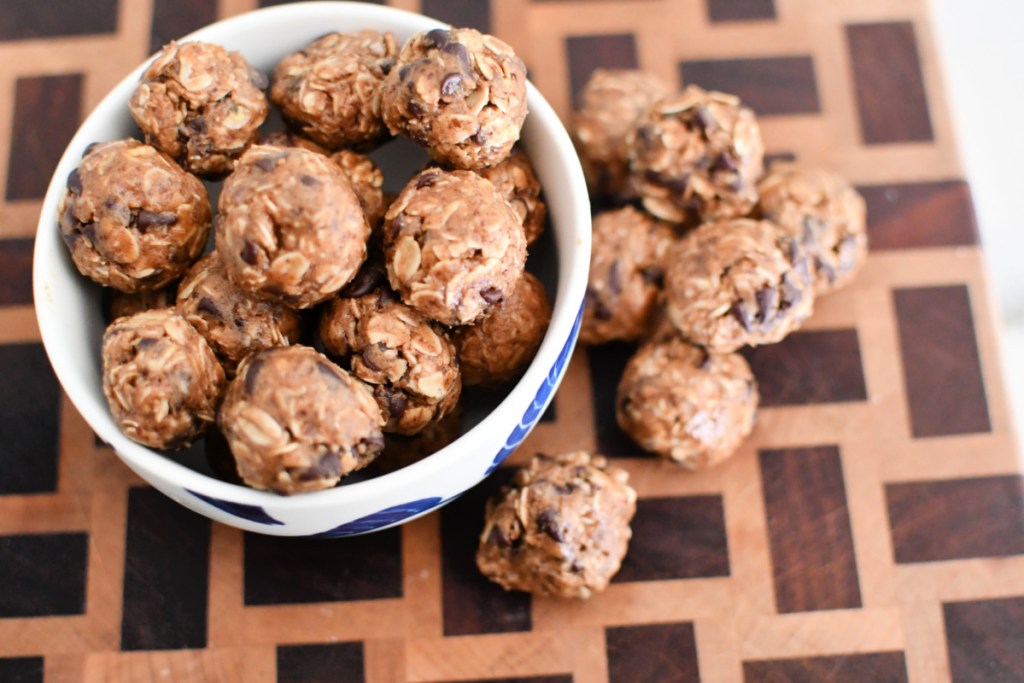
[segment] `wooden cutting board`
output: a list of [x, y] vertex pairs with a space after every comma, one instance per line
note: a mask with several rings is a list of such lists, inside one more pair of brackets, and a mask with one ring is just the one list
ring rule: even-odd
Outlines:
[[441, 512], [384, 533], [338, 541], [283, 540], [246, 534], [193, 515], [142, 484], [100, 443], [63, 396], [41, 348], [30, 301], [31, 246], [40, 199], [59, 154], [80, 120], [123, 75], [166, 41], [211, 21], [253, 8], [256, 0], [4, 0], [0, 9], [0, 681], [509, 681], [538, 683], [671, 681], [988, 683], [1024, 680], [1024, 498], [999, 365], [998, 336], [968, 188], [963, 180], [925, 0], [404, 0], [390, 3], [495, 32], [524, 56], [534, 81], [563, 116], [593, 67], [642, 67], [662, 76], [737, 93], [758, 111], [770, 153], [840, 170], [859, 186], [869, 204], [872, 256], [856, 285], [822, 300], [810, 324], [784, 342], [749, 354], [764, 396], [758, 427], [741, 452], [724, 466], [695, 475], [641, 454], [613, 425], [612, 392], [629, 349], [616, 346], [577, 351], [554, 408], [513, 460], [541, 451], [583, 448], [604, 452], [629, 469], [641, 497], [630, 555], [609, 591], [585, 603], [564, 603], [504, 593], [477, 576], [471, 557], [485, 496], [498, 486], [502, 473]]

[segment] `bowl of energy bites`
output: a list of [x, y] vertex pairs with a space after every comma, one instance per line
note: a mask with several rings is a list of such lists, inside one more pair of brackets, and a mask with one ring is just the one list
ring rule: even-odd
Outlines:
[[563, 375], [580, 329], [590, 258], [590, 211], [586, 181], [570, 137], [549, 105], [527, 80], [525, 66], [512, 47], [498, 38], [400, 10], [361, 3], [311, 2], [264, 9], [219, 22], [165, 46], [105, 96], [68, 145], [45, 196], [35, 246], [34, 293], [42, 340], [67, 395], [90, 426], [141, 477], [180, 504], [218, 521], [260, 533], [328, 538], [370, 532], [412, 519], [450, 501], [490, 473], [519, 445], [546, 409]]

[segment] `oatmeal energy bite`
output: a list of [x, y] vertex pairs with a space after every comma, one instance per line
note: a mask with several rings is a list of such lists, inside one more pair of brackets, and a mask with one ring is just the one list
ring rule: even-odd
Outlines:
[[690, 84], [682, 93], [661, 99], [641, 120], [629, 139], [629, 165], [632, 188], [641, 199], [645, 208], [657, 217], [673, 222], [695, 224], [703, 220], [737, 217], [748, 214], [757, 202], [756, 183], [763, 171], [764, 144], [754, 114], [735, 96], [718, 92], [708, 92]]
[[240, 365], [237, 376], [229, 386], [217, 421], [233, 453], [240, 476], [251, 487], [287, 494], [331, 488], [347, 474], [368, 464], [384, 446], [380, 429], [383, 419], [369, 389], [364, 384], [311, 348], [300, 346], [267, 348], [250, 356]]
[[579, 96], [580, 107], [574, 112], [571, 128], [592, 193], [622, 197], [629, 197], [628, 178], [629, 134], [657, 101], [669, 94], [669, 87], [657, 76], [638, 70], [613, 70], [597, 69], [591, 75]]
[[525, 236], [518, 217], [489, 181], [470, 171], [445, 171], [431, 167], [414, 177], [388, 209], [383, 230], [388, 279], [404, 301], [425, 316], [447, 325], [471, 324], [486, 315], [491, 308], [509, 296], [522, 274], [526, 258]]
[[618, 423], [640, 446], [692, 469], [708, 467], [729, 457], [753, 428], [759, 398], [754, 377], [746, 361], [738, 353], [712, 354], [677, 337], [645, 344], [628, 362], [618, 387], [616, 413]]
[[425, 148], [433, 159], [458, 168], [477, 169], [497, 163], [505, 158], [518, 138], [527, 113], [525, 65], [504, 41], [468, 28], [437, 29], [412, 36], [403, 47], [396, 63], [385, 81], [381, 97], [381, 110], [385, 123], [393, 134], [403, 133]]
[[339, 167], [322, 155], [300, 148], [284, 148], [258, 145], [252, 147], [239, 161], [235, 172], [225, 180], [219, 201], [220, 214], [216, 228], [217, 247], [230, 279], [246, 290], [295, 308], [308, 308], [331, 297], [351, 279], [365, 258], [369, 227], [351, 184]]
[[495, 306], [492, 313], [476, 325], [457, 327], [452, 334], [457, 350], [465, 385], [498, 385], [516, 379], [534, 357], [551, 320], [552, 308], [542, 283], [532, 274], [524, 272], [510, 297]]
[[328, 353], [347, 359], [352, 373], [369, 385], [386, 421], [384, 431], [412, 435], [445, 416], [457, 404], [461, 391], [460, 372], [453, 345], [446, 331], [397, 299], [387, 286], [383, 273], [379, 273], [374, 287], [371, 279], [357, 278], [358, 287], [345, 290], [327, 306], [321, 319], [320, 336]]
[[745, 219], [734, 219], [705, 224], [690, 233], [671, 248], [666, 258], [665, 292], [667, 313], [681, 334], [692, 342], [718, 353], [734, 351], [745, 345], [758, 345], [778, 342], [799, 326], [813, 311], [814, 291], [807, 256], [799, 243], [770, 222]]
[[258, 130], [270, 111], [266, 96], [267, 79], [238, 52], [229, 52], [220, 45], [194, 41], [179, 44], [173, 41], [161, 50], [143, 74], [129, 104], [131, 114], [144, 133], [146, 141], [175, 159], [188, 171], [205, 176], [221, 176], [230, 172], [236, 159], [258, 139]]
[[670, 226], [630, 206], [600, 213], [593, 219], [593, 241], [588, 285], [584, 301], [584, 312], [579, 339], [585, 344], [597, 344], [615, 340], [637, 340], [647, 332], [662, 284], [665, 255], [673, 241], [674, 233]]
[[102, 346], [102, 367], [103, 389], [114, 420], [125, 435], [142, 444], [155, 448], [173, 450], [185, 448], [201, 436], [213, 422], [225, 385], [224, 372], [203, 337], [172, 309], [158, 309], [119, 318], [105, 330]]
[[273, 346], [284, 346], [299, 340], [300, 322], [298, 313], [278, 303], [258, 298], [234, 284], [227, 276], [220, 255], [212, 251], [192, 267], [178, 288], [177, 309], [205, 338], [229, 374], [233, 376], [239, 362], [252, 352]]
[[397, 51], [394, 38], [390, 33], [363, 30], [355, 33], [330, 33], [315, 40], [299, 51], [287, 56], [279, 62], [274, 72], [270, 98], [280, 108], [286, 121], [304, 135], [332, 150], [342, 147], [365, 148], [374, 146], [389, 134], [380, 117], [380, 90], [385, 78], [393, 67]]
[[210, 229], [211, 209], [205, 186], [196, 178], [184, 172], [166, 156], [152, 147], [131, 139], [91, 145], [87, 150], [80, 166], [69, 174], [65, 191], [58, 204], [60, 233], [79, 271], [99, 283], [129, 293], [160, 289], [180, 277], [203, 250]]
[[619, 568], [632, 534], [629, 524], [636, 511], [636, 493], [628, 484], [628, 472], [607, 463], [605, 458], [574, 451], [553, 457], [538, 455], [516, 473], [513, 486], [488, 502], [485, 522], [476, 557], [477, 566], [484, 575], [508, 590], [521, 590], [540, 595], [568, 598], [585, 598], [604, 589]]
[[539, 180], [526, 154], [517, 146], [505, 160], [495, 165], [479, 170], [480, 175], [489, 180], [512, 207], [521, 219], [525, 233], [528, 247], [543, 233], [546, 214], [546, 205], [540, 198], [541, 188]]
[[818, 294], [823, 294], [848, 284], [860, 269], [867, 255], [866, 206], [862, 196], [838, 175], [824, 171], [806, 170], [792, 164], [776, 164], [759, 185], [761, 214], [801, 242], [811, 260], [815, 274], [815, 286]]

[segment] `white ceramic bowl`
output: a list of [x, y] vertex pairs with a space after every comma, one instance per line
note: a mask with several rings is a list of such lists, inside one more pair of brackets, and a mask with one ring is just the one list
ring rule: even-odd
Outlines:
[[[126, 105], [145, 65], [141, 65], [125, 78], [93, 111], [70, 142], [50, 182], [40, 217], [34, 256], [34, 296], [42, 340], [59, 379], [72, 402], [99, 437], [111, 445], [125, 463], [149, 483], [184, 506], [220, 522], [256, 532], [275, 535], [336, 537], [372, 531], [407, 521], [446, 503], [483, 479], [522, 441], [547, 407], [561, 379], [576, 341], [588, 273], [590, 249], [590, 214], [585, 182], [569, 137], [552, 108], [532, 85], [528, 85], [529, 114], [522, 138], [544, 187], [553, 230], [545, 274], [554, 294], [552, 323], [534, 360], [515, 387], [452, 444], [413, 465], [376, 478], [345, 484], [330, 490], [287, 497], [229, 484], [181, 462], [188, 459], [153, 451], [126, 438], [114, 424], [101, 389], [100, 348], [103, 326], [100, 309], [100, 289], [77, 272], [58, 234], [56, 206], [68, 175], [78, 164], [88, 143], [137, 135]], [[217, 43], [241, 52], [258, 68], [269, 74], [278, 60], [326, 32], [370, 28], [392, 32], [400, 43], [415, 33], [443, 25], [425, 16], [364, 3], [312, 2], [263, 9], [213, 24], [186, 37]]]

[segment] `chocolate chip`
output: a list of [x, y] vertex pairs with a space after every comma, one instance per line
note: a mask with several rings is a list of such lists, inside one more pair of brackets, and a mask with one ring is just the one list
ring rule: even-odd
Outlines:
[[400, 418], [405, 412], [408, 402], [406, 396], [402, 393], [384, 385], [379, 385], [374, 388], [374, 395], [378, 402], [383, 402], [391, 418], [396, 419]]
[[348, 298], [355, 298], [367, 295], [385, 283], [386, 279], [386, 274], [383, 267], [375, 263], [364, 265], [349, 284], [341, 291], [341, 296]]
[[200, 134], [205, 134], [207, 131], [207, 122], [204, 116], [197, 116], [187, 121], [188, 128], [195, 133]]
[[508, 548], [512, 546], [512, 541], [499, 526], [495, 525], [488, 534], [488, 543], [503, 548]]
[[550, 507], [538, 513], [536, 517], [537, 529], [557, 542], [564, 542], [564, 537], [558, 525], [558, 516], [556, 511]]
[[603, 302], [596, 301], [594, 305], [594, 316], [599, 320], [605, 321], [612, 318], [612, 312], [605, 306]]
[[81, 233], [88, 241], [94, 245], [97, 243], [96, 229], [94, 222], [81, 224]]
[[472, 71], [467, 50], [464, 45], [456, 41], [452, 41], [442, 48], [442, 52], [454, 56], [459, 60], [462, 71], [467, 75], [471, 75]]
[[504, 294], [498, 288], [492, 287], [488, 287], [481, 291], [480, 295], [483, 300], [489, 304], [495, 305], [501, 303], [504, 299]]
[[253, 86], [260, 90], [266, 90], [268, 83], [268, 78], [264, 73], [256, 69], [252, 69], [250, 72], [250, 80]]
[[461, 91], [463, 82], [462, 76], [456, 73], [449, 73], [442, 79], [440, 90], [443, 97], [453, 97]]
[[207, 297], [202, 297], [197, 305], [198, 310], [218, 318], [222, 317], [219, 310], [211, 299]]
[[481, 145], [481, 146], [486, 144], [489, 138], [488, 132], [482, 127], [481, 127], [470, 138], [474, 144]]
[[151, 338], [141, 338], [137, 343], [137, 349], [142, 350], [148, 349], [158, 344], [159, 340]]
[[388, 75], [391, 71], [395, 63], [393, 59], [386, 59], [379, 62], [379, 67], [383, 75]]
[[435, 47], [442, 50], [450, 41], [451, 34], [449, 30], [439, 28], [429, 31], [424, 37], [424, 43], [429, 47]]
[[640, 272], [641, 276], [646, 283], [660, 287], [663, 285], [664, 275], [664, 271], [660, 266], [654, 265], [643, 268]]
[[247, 394], [252, 395], [255, 389], [256, 381], [259, 373], [265, 362], [262, 358], [254, 358], [248, 365], [244, 382]]
[[739, 168], [736, 160], [729, 151], [725, 151], [717, 157], [712, 167], [712, 170], [718, 172], [736, 172]]
[[262, 157], [255, 162], [256, 167], [265, 172], [271, 172], [276, 166], [277, 160], [281, 157], [277, 156], [272, 157]]
[[791, 307], [796, 306], [802, 301], [803, 295], [803, 291], [793, 283], [788, 273], [782, 277], [782, 297], [780, 307], [780, 311], [785, 310]]
[[406, 64], [402, 66], [399, 71], [399, 79], [402, 81], [407, 81], [411, 72], [411, 65]]
[[139, 210], [134, 220], [139, 228], [143, 233], [153, 227], [160, 227], [173, 225], [178, 222], [178, 217], [176, 213], [162, 212], [153, 212], [146, 210]]
[[750, 332], [753, 328], [754, 321], [748, 306], [743, 300], [736, 300], [730, 309], [730, 313], [734, 316], [746, 331]]
[[383, 436], [377, 434], [364, 438], [360, 442], [360, 448], [363, 454], [372, 454], [379, 453], [384, 448], [385, 444]]
[[763, 326], [767, 326], [775, 316], [777, 309], [779, 296], [777, 287], [772, 286], [768, 286], [756, 292], [755, 296], [758, 306], [757, 318], [761, 322]]
[[418, 103], [410, 100], [407, 104], [407, 107], [409, 115], [415, 118], [422, 118], [426, 113], [422, 106]]
[[297, 479], [300, 481], [310, 481], [324, 479], [332, 479], [340, 477], [341, 471], [341, 459], [337, 452], [329, 450], [321, 455], [315, 465], [303, 471], [299, 471]]
[[78, 168], [74, 168], [68, 175], [66, 185], [69, 191], [76, 194], [82, 194], [83, 187]]
[[370, 370], [375, 372], [381, 369], [372, 359], [372, 351], [375, 347], [369, 346], [363, 349], [361, 356], [364, 365]]
[[702, 105], [698, 107], [694, 110], [694, 122], [697, 127], [704, 131], [714, 128], [717, 125], [714, 118], [711, 114], [707, 107]]
[[94, 149], [102, 143], [98, 141], [95, 141], [87, 145], [82, 154], [82, 158], [84, 158], [90, 154]]
[[250, 240], [245, 240], [240, 256], [243, 261], [249, 265], [256, 265], [258, 262], [258, 258], [260, 251], [256, 244]]
[[304, 174], [300, 177], [300, 181], [304, 186], [311, 187], [316, 187], [321, 185], [321, 181], [314, 177], [309, 175]]
[[420, 174], [417, 178], [415, 188], [420, 189], [433, 186], [436, 183], [440, 176], [440, 174], [436, 172], [426, 172]]
[[620, 261], [616, 260], [612, 262], [608, 272], [607, 284], [610, 292], [616, 296], [621, 293], [621, 284]]

